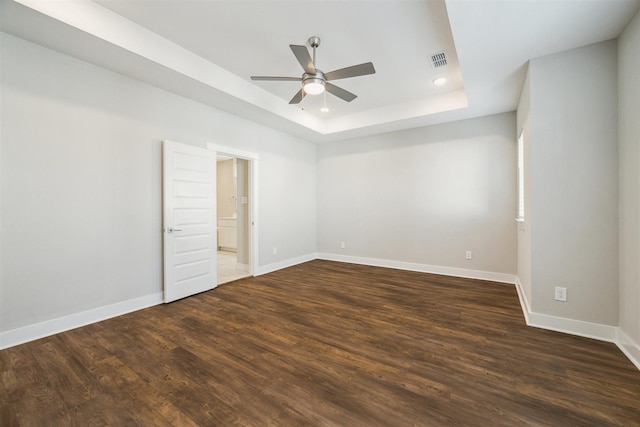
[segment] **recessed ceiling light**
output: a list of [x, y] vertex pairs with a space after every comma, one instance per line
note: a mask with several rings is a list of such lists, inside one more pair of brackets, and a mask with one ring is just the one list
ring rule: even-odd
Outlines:
[[441, 86], [445, 84], [447, 81], [448, 80], [444, 77], [439, 77], [433, 80], [433, 84], [437, 86]]
[[328, 113], [330, 111], [328, 107], [324, 106], [320, 108], [320, 112], [324, 113]]

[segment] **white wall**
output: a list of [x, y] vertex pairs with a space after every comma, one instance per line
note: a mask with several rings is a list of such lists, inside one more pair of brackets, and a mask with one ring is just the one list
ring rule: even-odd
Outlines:
[[619, 287], [620, 291], [619, 300], [619, 327], [633, 342], [631, 347], [635, 349], [636, 360], [640, 361], [640, 77], [640, 13], [637, 13], [618, 40], [619, 139], [619, 219], [620, 223], [619, 240]]
[[[530, 190], [532, 311], [543, 314], [605, 325], [618, 325], [618, 246], [617, 179], [618, 175], [617, 132], [617, 96], [616, 41], [610, 41], [531, 60], [529, 69], [531, 106]], [[557, 285], [568, 288], [568, 302], [554, 301], [554, 289]]]
[[[9, 330], [161, 292], [161, 140], [166, 139], [206, 148], [207, 141], [259, 153], [259, 266], [266, 266], [315, 253], [316, 245], [316, 148], [313, 144], [225, 113], [2, 33], [1, 104], [2, 111], [1, 150], [1, 222], [0, 333]], [[271, 248], [276, 243], [280, 246], [278, 255], [272, 255]]]
[[[343, 256], [370, 258], [490, 272], [514, 274], [516, 270], [516, 148], [515, 114], [508, 113], [493, 116], [322, 145], [318, 146], [318, 252]], [[465, 260], [465, 250], [473, 250], [473, 260]], [[339, 241], [345, 241], [346, 249], [340, 249]]]

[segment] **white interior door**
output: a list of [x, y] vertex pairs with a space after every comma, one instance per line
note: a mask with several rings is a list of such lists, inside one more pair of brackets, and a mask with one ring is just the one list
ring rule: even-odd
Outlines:
[[163, 220], [164, 250], [164, 302], [166, 303], [214, 288], [217, 282], [216, 261], [217, 250], [216, 219], [216, 153], [209, 150], [164, 140], [163, 147], [163, 198], [164, 216]]

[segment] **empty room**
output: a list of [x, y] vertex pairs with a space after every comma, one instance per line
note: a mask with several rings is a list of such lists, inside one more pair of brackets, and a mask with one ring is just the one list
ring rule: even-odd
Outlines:
[[293, 426], [640, 426], [640, 0], [145, 0], [0, 0], [0, 425], [5, 426]]

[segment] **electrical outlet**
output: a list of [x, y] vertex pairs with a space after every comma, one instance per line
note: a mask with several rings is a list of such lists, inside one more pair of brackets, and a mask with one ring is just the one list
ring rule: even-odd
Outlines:
[[567, 300], [567, 288], [563, 287], [555, 287], [555, 300], [558, 301], [566, 302]]
[[344, 241], [340, 241], [340, 247], [341, 249], [345, 249], [346, 247], [346, 245]]
[[468, 260], [471, 260], [472, 258], [472, 252], [471, 250], [467, 250], [465, 254], [465, 258]]
[[278, 253], [278, 249], [277, 247], [273, 247], [273, 255], [277, 255]]

